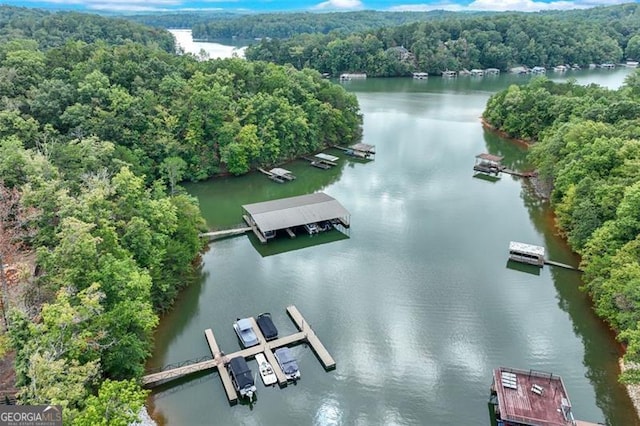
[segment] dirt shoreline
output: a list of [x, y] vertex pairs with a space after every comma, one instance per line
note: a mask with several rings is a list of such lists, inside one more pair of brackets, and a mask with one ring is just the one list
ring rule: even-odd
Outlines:
[[[630, 398], [634, 406], [636, 413], [640, 416], [640, 384], [625, 384], [625, 387]], [[632, 369], [636, 370], [640, 369], [640, 364], [632, 363], [625, 363], [624, 359], [619, 357], [619, 365], [621, 373], [623, 373], [627, 370]]]

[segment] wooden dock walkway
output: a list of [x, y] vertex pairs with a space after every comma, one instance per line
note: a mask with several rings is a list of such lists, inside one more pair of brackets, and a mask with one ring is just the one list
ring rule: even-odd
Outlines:
[[213, 358], [211, 359], [147, 375], [141, 378], [142, 385], [148, 388], [167, 381], [193, 373], [210, 369], [217, 368], [229, 402], [233, 404], [237, 402], [238, 396], [226, 366], [230, 359], [237, 357], [252, 358], [259, 353], [264, 353], [267, 360], [272, 366], [281, 387], [286, 386], [288, 381], [278, 364], [273, 352], [276, 348], [307, 342], [314, 352], [326, 370], [335, 369], [336, 363], [319, 339], [309, 324], [295, 306], [287, 306], [287, 312], [300, 331], [271, 341], [266, 341], [254, 318], [250, 318], [252, 327], [258, 338], [260, 344], [225, 355], [220, 349], [216, 341], [212, 330], [208, 329], [203, 332]]
[[216, 239], [234, 236], [241, 235], [249, 231], [251, 231], [252, 227], [239, 227], [237, 228], [229, 229], [225, 230], [213, 231], [199, 234], [200, 238], [205, 238]]
[[534, 171], [525, 172], [521, 172], [506, 168], [501, 168], [501, 172], [515, 176], [520, 177], [529, 178], [537, 176], [537, 173]]
[[545, 264], [562, 268], [576, 271], [583, 272], [580, 268], [570, 265], [550, 260], [545, 259], [544, 262]]
[[313, 350], [316, 354], [326, 370], [335, 369], [336, 364], [334, 360], [316, 335], [314, 331], [295, 306], [292, 305], [287, 307], [287, 312], [296, 324], [299, 330], [306, 335], [306, 339]]
[[205, 337], [209, 346], [213, 358], [218, 361], [218, 372], [229, 401], [233, 403], [237, 402], [238, 397], [230, 376], [226, 366], [228, 360], [223, 357], [211, 329], [205, 329]]
[[258, 229], [256, 226], [251, 223], [250, 219], [247, 215], [243, 215], [243, 219], [247, 225], [249, 225], [250, 228], [262, 244], [266, 244], [267, 240]]

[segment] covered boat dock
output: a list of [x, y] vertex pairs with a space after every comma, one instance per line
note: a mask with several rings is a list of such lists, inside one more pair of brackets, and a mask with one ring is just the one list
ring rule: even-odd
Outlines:
[[489, 175], [492, 174], [498, 175], [502, 171], [504, 170], [504, 166], [501, 163], [504, 157], [486, 153], [483, 153], [476, 156], [476, 162], [473, 169], [476, 172], [484, 173]]
[[540, 246], [533, 245], [519, 242], [511, 241], [509, 245], [509, 258], [519, 262], [535, 265], [542, 267], [545, 263], [545, 248]]
[[327, 169], [333, 166], [336, 166], [339, 159], [339, 157], [322, 153], [314, 155], [314, 159], [311, 163], [312, 166], [317, 167], [323, 169]]
[[326, 221], [349, 228], [350, 224], [350, 213], [336, 200], [327, 194], [320, 192], [317, 193], [251, 204], [243, 205], [243, 219], [249, 225], [256, 236], [263, 244], [275, 237], [278, 230], [285, 230], [297, 227]]

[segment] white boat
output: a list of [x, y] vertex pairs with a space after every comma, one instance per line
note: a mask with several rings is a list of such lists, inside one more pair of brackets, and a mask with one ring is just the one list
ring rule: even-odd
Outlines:
[[265, 357], [262, 353], [258, 353], [260, 354], [256, 354], [255, 359], [258, 365], [260, 374], [262, 379], [263, 383], [267, 386], [277, 383], [277, 377], [273, 370], [271, 365], [267, 361]]

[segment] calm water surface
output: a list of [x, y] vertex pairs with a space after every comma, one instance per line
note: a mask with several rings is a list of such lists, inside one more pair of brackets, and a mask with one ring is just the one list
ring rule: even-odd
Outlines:
[[[210, 355], [202, 331], [212, 328], [222, 349], [227, 353], [240, 349], [231, 324], [238, 317], [270, 312], [283, 335], [296, 330], [284, 311], [287, 305], [296, 304], [337, 362], [337, 370], [325, 373], [309, 347], [293, 347], [303, 375], [298, 384], [283, 389], [263, 387], [258, 377], [257, 404], [229, 407], [217, 373], [204, 374], [156, 389], [150, 401], [155, 418], [169, 425], [488, 425], [487, 404], [493, 369], [501, 365], [562, 374], [577, 418], [614, 425], [639, 425], [624, 389], [616, 381], [619, 348], [607, 328], [593, 315], [588, 299], [578, 289], [581, 277], [574, 272], [546, 267], [541, 270], [514, 268], [506, 263], [509, 240], [545, 245], [551, 259], [576, 265], [578, 260], [554, 232], [548, 208], [532, 196], [522, 180], [504, 175], [497, 183], [472, 177], [475, 154], [486, 152], [502, 155], [510, 168], [526, 168], [523, 148], [483, 130], [479, 119], [489, 95], [523, 78], [504, 75], [491, 79], [374, 79], [348, 82], [345, 87], [357, 94], [364, 117], [364, 142], [377, 146], [377, 160], [368, 163], [341, 158], [339, 167], [329, 171], [316, 170], [303, 161], [285, 165], [299, 177], [295, 182], [279, 185], [258, 174], [189, 185], [187, 190], [199, 198], [202, 210], [211, 228], [223, 228], [241, 222], [241, 204], [322, 191], [336, 198], [351, 212], [352, 227], [347, 239], [339, 234], [279, 240], [265, 247], [246, 236], [214, 242], [203, 255], [201, 273], [159, 325], [151, 367]], [[627, 71], [573, 73], [581, 83], [596, 82], [613, 87], [620, 85]]]

